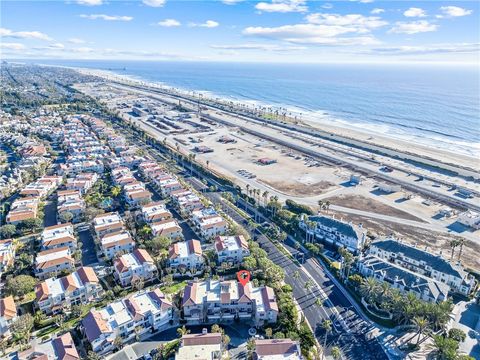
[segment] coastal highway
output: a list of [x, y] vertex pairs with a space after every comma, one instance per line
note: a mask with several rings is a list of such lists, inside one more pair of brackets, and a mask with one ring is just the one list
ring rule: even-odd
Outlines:
[[[293, 138], [291, 132], [284, 131], [280, 132], [270, 126], [260, 124], [254, 119], [235, 116], [226, 112], [218, 113], [216, 108], [215, 111], [203, 111], [202, 116], [208, 120], [232, 127], [236, 127], [245, 132], [270, 141], [277, 144], [305, 154], [309, 156], [348, 168], [354, 171], [374, 176], [381, 181], [400, 185], [405, 190], [414, 192], [457, 208], [480, 211], [480, 205], [477, 198], [472, 199], [459, 197], [447, 189], [434, 187], [424, 181], [416, 181], [419, 174], [407, 173], [403, 170], [392, 173], [386, 173], [380, 170], [377, 164], [373, 164], [357, 156], [352, 152], [349, 157], [345, 154], [339, 154], [316, 144], [310, 144]], [[120, 83], [115, 83], [115, 86], [140, 93], [155, 100], [171, 104], [177, 104], [178, 99], [174, 99], [172, 95], [156, 89], [147, 89], [137, 86]], [[198, 104], [182, 98], [183, 105], [193, 111], [197, 109]], [[135, 121], [150, 132], [155, 128], [144, 122]], [[438, 184], [443, 182], [437, 179]]]

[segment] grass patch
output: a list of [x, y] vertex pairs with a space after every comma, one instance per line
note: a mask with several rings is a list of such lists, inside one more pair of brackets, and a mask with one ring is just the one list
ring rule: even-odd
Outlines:
[[174, 294], [179, 292], [185, 288], [187, 284], [187, 282], [186, 281], [182, 281], [175, 284], [168, 286], [163, 286], [160, 288], [163, 293], [168, 294]]

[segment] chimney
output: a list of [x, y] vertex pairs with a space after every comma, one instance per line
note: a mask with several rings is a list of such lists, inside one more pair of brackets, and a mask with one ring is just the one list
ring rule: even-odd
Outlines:
[[202, 335], [204, 335], [208, 334], [208, 332], [207, 328], [202, 328]]

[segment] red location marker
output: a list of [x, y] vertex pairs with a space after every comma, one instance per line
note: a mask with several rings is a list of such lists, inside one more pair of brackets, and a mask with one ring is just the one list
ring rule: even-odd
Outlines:
[[237, 273], [237, 278], [240, 283], [244, 286], [249, 282], [250, 278], [250, 272], [246, 270], [242, 270], [238, 272]]

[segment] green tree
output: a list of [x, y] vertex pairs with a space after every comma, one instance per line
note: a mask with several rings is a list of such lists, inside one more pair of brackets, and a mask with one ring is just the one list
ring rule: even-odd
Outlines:
[[466, 340], [466, 335], [464, 331], [460, 329], [456, 328], [451, 328], [448, 333], [448, 337], [457, 341], [460, 343]]
[[10, 329], [12, 333], [16, 334], [26, 343], [28, 343], [31, 331], [34, 325], [34, 319], [32, 315], [28, 313], [25, 314], [17, 317], [12, 323]]
[[247, 346], [246, 344], [247, 350], [247, 357], [248, 359], [252, 359], [253, 358], [253, 354], [255, 350], [255, 342], [253, 338], [250, 338], [247, 342]]
[[163, 250], [167, 250], [170, 245], [171, 242], [169, 238], [164, 236], [157, 236], [152, 239], [152, 240], [147, 242], [146, 245], [158, 254], [159, 252]]
[[16, 226], [11, 224], [7, 224], [0, 227], [0, 238], [4, 239], [8, 239], [15, 235], [17, 230], [16, 231]]
[[34, 290], [35, 284], [36, 286], [37, 280], [29, 275], [17, 275], [19, 276], [9, 278], [6, 283], [5, 289], [8, 294], [18, 297], [22, 297], [28, 293]]
[[273, 332], [272, 328], [266, 328], [265, 330], [265, 334], [267, 338], [268, 339], [272, 338], [273, 334]]
[[439, 335], [434, 335], [433, 338], [434, 342], [433, 347], [437, 357], [437, 359], [442, 360], [456, 360], [458, 356], [457, 351], [460, 344], [456, 340]]
[[64, 211], [66, 212], [62, 212], [59, 216], [62, 223], [66, 223], [71, 222], [74, 216], [73, 215], [70, 211]]
[[117, 349], [119, 349], [119, 350], [123, 348], [123, 339], [120, 335], [116, 336], [113, 342], [113, 346]]
[[371, 303], [373, 299], [376, 299], [379, 291], [379, 287], [378, 282], [372, 277], [371, 277], [364, 279], [364, 280], [360, 286], [360, 294], [365, 298], [367, 302]]
[[100, 355], [96, 354], [95, 352], [90, 350], [87, 355], [87, 360], [100, 360], [102, 359]]

